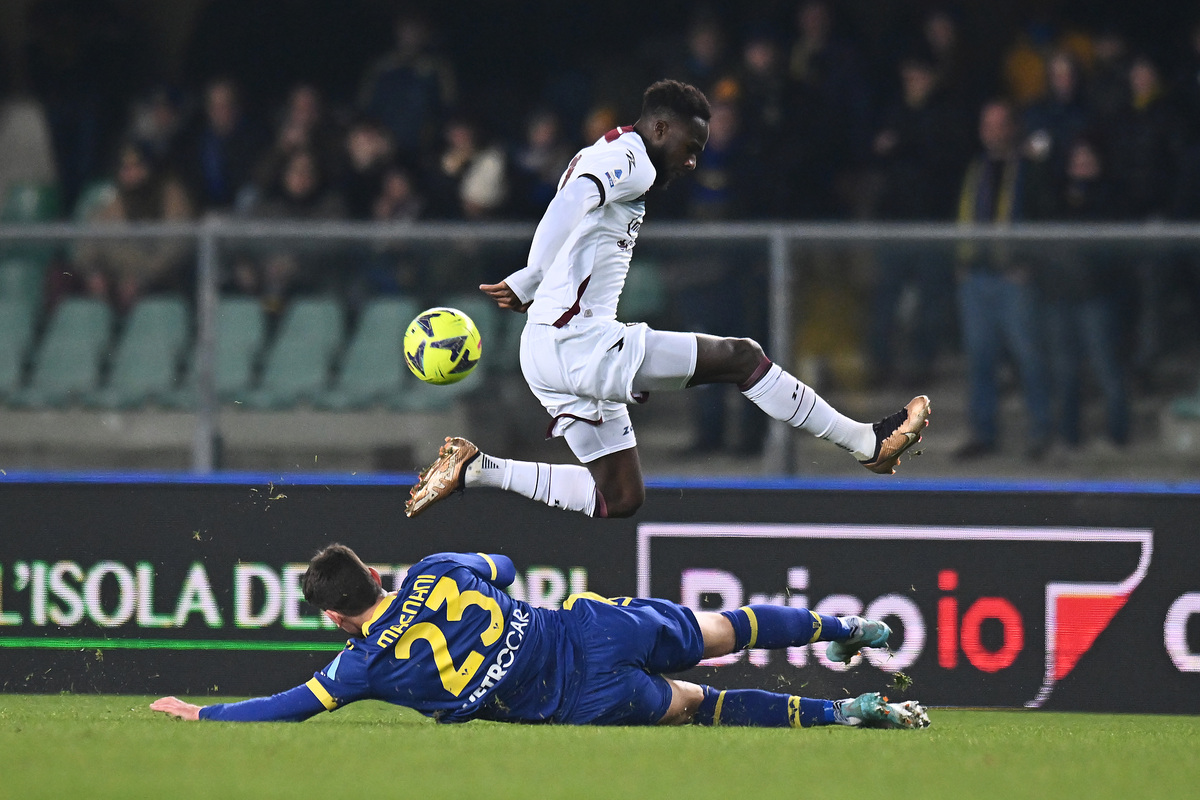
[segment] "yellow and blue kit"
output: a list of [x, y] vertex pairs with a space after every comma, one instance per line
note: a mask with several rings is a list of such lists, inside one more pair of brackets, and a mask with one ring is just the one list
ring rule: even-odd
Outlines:
[[696, 665], [702, 657], [703, 641], [697, 621], [690, 609], [662, 600], [575, 595], [559, 610], [538, 609], [508, 596], [503, 590], [516, 577], [512, 561], [504, 555], [440, 553], [412, 565], [400, 590], [384, 598], [363, 628], [363, 636], [350, 639], [335, 659], [305, 684], [271, 697], [203, 707], [201, 719], [237, 721], [299, 721], [357, 700], [374, 699], [409, 707], [444, 723], [474, 719], [577, 724], [653, 724], [665, 715], [671, 699], [670, 686], [659, 673], [680, 671]]

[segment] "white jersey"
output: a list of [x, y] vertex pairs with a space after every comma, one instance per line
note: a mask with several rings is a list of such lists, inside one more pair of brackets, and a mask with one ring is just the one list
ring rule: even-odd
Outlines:
[[615, 129], [576, 155], [562, 176], [559, 186], [560, 192], [570, 181], [582, 179], [594, 182], [600, 192], [600, 202], [567, 237], [550, 264], [546, 265], [529, 311], [528, 323], [561, 326], [572, 320], [614, 320], [639, 230], [644, 218], [644, 196], [654, 183], [656, 173], [640, 136], [631, 126]]

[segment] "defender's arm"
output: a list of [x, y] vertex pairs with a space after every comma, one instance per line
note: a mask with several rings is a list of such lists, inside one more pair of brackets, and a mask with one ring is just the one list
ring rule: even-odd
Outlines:
[[328, 703], [319, 696], [318, 691], [328, 698], [330, 694], [313, 679], [308, 683], [269, 697], [256, 698], [234, 703], [199, 706], [170, 697], [160, 699], [151, 704], [150, 708], [186, 720], [205, 720], [251, 722], [276, 721], [303, 721], [327, 709], [331, 710], [338, 706], [330, 697]]

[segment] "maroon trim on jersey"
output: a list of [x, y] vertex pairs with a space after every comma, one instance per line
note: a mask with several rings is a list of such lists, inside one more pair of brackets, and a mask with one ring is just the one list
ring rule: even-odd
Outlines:
[[750, 376], [742, 383], [738, 384], [738, 389], [743, 392], [747, 391], [759, 382], [771, 367], [773, 363], [768, 357], [764, 356], [752, 372]]
[[563, 413], [553, 417], [547, 429], [546, 435], [546, 439], [553, 439], [553, 432], [555, 427], [560, 419], [571, 419], [597, 426], [603, 423], [603, 418], [594, 420], [567, 413]]
[[582, 156], [581, 152], [573, 158], [563, 176], [558, 188], [559, 192], [564, 187], [571, 176], [578, 162]]
[[634, 131], [634, 126], [621, 126], [606, 133], [604, 137], [605, 142], [611, 143], [622, 135]]
[[576, 301], [552, 324], [555, 328], [561, 328], [565, 325], [581, 311], [581, 299], [590, 281], [591, 274], [583, 280], [578, 289]]

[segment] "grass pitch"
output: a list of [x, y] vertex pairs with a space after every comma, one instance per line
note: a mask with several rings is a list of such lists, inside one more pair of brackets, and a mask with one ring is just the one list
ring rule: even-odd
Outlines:
[[374, 702], [359, 703], [301, 724], [183, 723], [148, 710], [149, 697], [74, 695], [38, 696], [0, 695], [0, 798], [308, 797], [567, 798], [891, 797], [898, 798], [1143, 798], [1200, 796], [1200, 717], [1078, 714], [1013, 711], [932, 710], [933, 727], [922, 731], [885, 731], [832, 728], [793, 730], [678, 728], [580, 728], [473, 723], [441, 727], [411, 712]]

